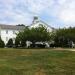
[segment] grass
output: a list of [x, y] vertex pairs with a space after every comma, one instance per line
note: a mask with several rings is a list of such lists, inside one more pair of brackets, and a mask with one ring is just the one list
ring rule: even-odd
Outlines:
[[44, 49], [0, 49], [0, 75], [75, 75], [75, 53], [74, 51], [60, 50]]

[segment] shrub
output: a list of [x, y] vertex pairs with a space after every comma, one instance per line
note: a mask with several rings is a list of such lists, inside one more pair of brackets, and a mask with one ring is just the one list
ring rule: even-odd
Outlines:
[[5, 46], [4, 42], [1, 38], [0, 36], [0, 48], [4, 48]]
[[9, 48], [13, 47], [13, 40], [11, 39], [9, 39], [8, 44], [7, 42], [6, 47], [10, 47]]

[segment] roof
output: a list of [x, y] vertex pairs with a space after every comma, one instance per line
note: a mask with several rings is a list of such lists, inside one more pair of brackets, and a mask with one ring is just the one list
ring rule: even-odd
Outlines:
[[25, 26], [21, 26], [15, 25], [10, 25], [0, 24], [0, 28], [3, 29], [14, 30], [20, 30], [24, 29]]
[[52, 29], [53, 30], [54, 30], [56, 29], [52, 27], [43, 21], [39, 20], [41, 21], [39, 21], [35, 23], [30, 25], [30, 27], [39, 23], [40, 22], [44, 24], [48, 27]]
[[56, 29], [53, 27], [52, 27], [43, 21], [40, 21], [52, 29]]

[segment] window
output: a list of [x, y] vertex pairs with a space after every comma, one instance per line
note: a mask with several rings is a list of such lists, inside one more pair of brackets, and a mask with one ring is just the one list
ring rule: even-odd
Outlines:
[[15, 34], [15, 31], [13, 29], [13, 34]]
[[6, 41], [8, 41], [8, 37], [6, 37]]
[[6, 30], [6, 34], [8, 34], [8, 30]]
[[13, 38], [13, 42], [15, 45], [15, 38]]

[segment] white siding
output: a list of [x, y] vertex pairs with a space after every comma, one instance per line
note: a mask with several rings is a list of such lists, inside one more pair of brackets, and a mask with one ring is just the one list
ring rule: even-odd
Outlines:
[[[16, 38], [16, 34], [13, 34], [13, 30], [9, 30], [8, 29], [8, 33], [6, 33], [7, 30], [1, 30], [1, 37], [5, 44], [7, 43], [10, 38], [13, 38], [11, 39]], [[15, 29], [15, 33], [18, 33], [17, 29], [16, 31]], [[8, 41], [7, 39], [8, 37]]]
[[[9, 30], [5, 29], [1, 29], [1, 26], [0, 29], [0, 35], [5, 44], [6, 44], [11, 37], [12, 39], [16, 38], [16, 34], [14, 34], [14, 32], [17, 33], [20, 31], [18, 30], [13, 30], [15, 29]], [[37, 27], [41, 26], [39, 25], [41, 24], [47, 28], [47, 30], [51, 32], [53, 29], [47, 25], [43, 22], [39, 21], [38, 23], [32, 23], [34, 24], [30, 26], [30, 28], [35, 27], [33, 28]]]
[[39, 23], [36, 23], [30, 26], [30, 28], [35, 28], [40, 26], [41, 25], [42, 25], [47, 28], [47, 29], [50, 33], [53, 29], [48, 26], [42, 22], [37, 22]]

